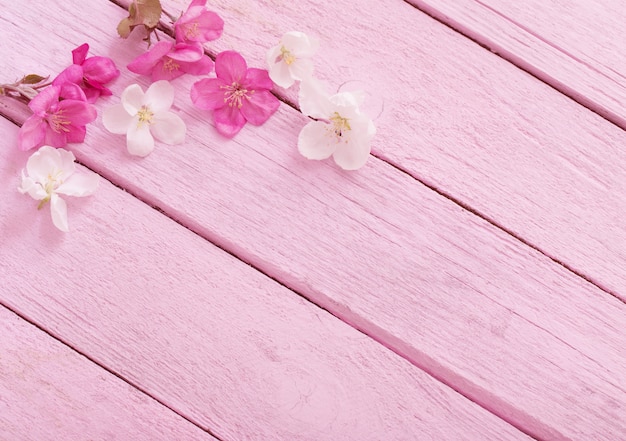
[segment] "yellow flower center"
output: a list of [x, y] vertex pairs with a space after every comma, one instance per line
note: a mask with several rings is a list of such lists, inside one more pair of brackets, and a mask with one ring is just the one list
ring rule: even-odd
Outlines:
[[231, 85], [226, 85], [220, 86], [220, 89], [224, 90], [224, 102], [230, 106], [228, 107], [234, 107], [241, 108], [243, 104], [243, 99], [250, 100], [251, 95], [253, 95], [255, 91], [253, 90], [248, 91], [248, 90], [241, 87], [241, 85], [234, 81]]
[[164, 63], [163, 66], [163, 70], [170, 72], [180, 69], [180, 65], [170, 58], [167, 58]]
[[281, 50], [281, 56], [284, 61], [288, 66], [292, 64], [296, 61], [297, 58], [287, 49], [283, 46], [282, 46], [280, 50]]
[[338, 112], [334, 112], [330, 119], [331, 124], [332, 122], [332, 129], [334, 133], [338, 138], [342, 137], [345, 133], [345, 131], [350, 131], [351, 129], [348, 118], [342, 117]]
[[193, 22], [185, 25], [184, 29], [185, 37], [189, 39], [190, 38], [194, 38], [198, 36], [199, 34], [199, 29], [198, 31], [199, 26], [198, 22]]
[[63, 172], [59, 170], [52, 173], [49, 173], [47, 177], [44, 185], [42, 185], [45, 192], [46, 192], [47, 196], [40, 201], [37, 208], [40, 209], [48, 202], [51, 200], [51, 196], [55, 189], [63, 183], [60, 177]]
[[138, 124], [139, 128], [143, 123], [151, 124], [154, 114], [149, 107], [145, 105], [141, 107], [137, 113], [138, 119], [139, 119]]
[[67, 127], [72, 124], [63, 114], [65, 109], [60, 109], [55, 113], [50, 116], [48, 120], [50, 126], [55, 132], [59, 133], [63, 132], [67, 133], [71, 130]]

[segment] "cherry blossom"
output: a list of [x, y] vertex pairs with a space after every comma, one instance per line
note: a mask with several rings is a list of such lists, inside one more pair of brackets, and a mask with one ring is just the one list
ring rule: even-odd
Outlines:
[[279, 100], [268, 90], [272, 88], [272, 83], [266, 70], [252, 68], [248, 68], [244, 58], [238, 53], [234, 51], [225, 51], [217, 55], [215, 63], [216, 78], [209, 78], [200, 80], [193, 85], [191, 91], [191, 99], [198, 108], [213, 111], [213, 117], [217, 131], [227, 137], [234, 137], [247, 122], [257, 126], [263, 124], [278, 108], [280, 104]]
[[186, 11], [175, 23], [175, 36], [178, 43], [196, 42], [202, 43], [220, 38], [223, 31], [224, 23], [222, 19], [215, 13], [206, 9], [206, 0], [193, 0]]
[[86, 43], [72, 50], [73, 58], [73, 64], [60, 73], [53, 81], [53, 85], [61, 85], [67, 82], [75, 83], [84, 91], [87, 101], [91, 103], [95, 102], [101, 95], [107, 96], [113, 94], [105, 85], [109, 83], [118, 77], [120, 73], [112, 59], [107, 57], [95, 56], [87, 58], [89, 47]]
[[285, 34], [281, 39], [278, 45], [270, 49], [267, 54], [267, 60], [269, 67], [269, 75], [273, 82], [279, 86], [284, 88], [288, 88], [296, 81], [301, 81], [311, 76], [313, 71], [313, 64], [310, 59], [315, 53], [319, 46], [319, 41], [315, 38], [311, 37], [304, 33], [292, 31]]
[[127, 139], [127, 148], [130, 154], [138, 156], [147, 156], [154, 148], [154, 138], [169, 145], [181, 144], [185, 140], [186, 126], [182, 119], [177, 115], [169, 111], [174, 101], [174, 88], [168, 81], [163, 80], [153, 83], [144, 94], [140, 86], [136, 84], [128, 86], [121, 95], [121, 103], [105, 110], [103, 114], [103, 125], [111, 132], [117, 134], [125, 134]]
[[30, 101], [29, 106], [34, 114], [25, 121], [18, 134], [18, 146], [20, 150], [27, 150], [41, 146], [45, 144], [55, 147], [63, 147], [69, 142], [83, 142], [86, 134], [85, 125], [96, 119], [97, 113], [93, 105], [86, 102], [86, 98], [83, 92], [75, 83], [66, 83], [62, 85], [51, 85], [45, 88]]
[[315, 80], [311, 79], [301, 84], [299, 101], [301, 110], [304, 114], [316, 119], [307, 124], [300, 132], [298, 140], [298, 148], [301, 154], [309, 159], [321, 160], [332, 156], [337, 165], [346, 170], [354, 170], [363, 166], [367, 161], [371, 148], [371, 141], [376, 131], [375, 127], [371, 119], [360, 111], [359, 106], [363, 98], [361, 94], [353, 92], [342, 92], [329, 96], [323, 89], [322, 85]]
[[39, 150], [32, 154], [27, 162], [26, 169], [22, 171], [22, 179], [21, 186], [17, 189], [23, 194], [28, 194], [34, 199], [40, 201], [38, 206], [39, 210], [50, 201], [51, 215], [53, 223], [59, 230], [66, 232], [69, 230], [68, 225], [66, 201], [58, 195], [81, 197], [93, 194], [99, 185], [99, 176], [93, 172], [83, 173], [76, 172], [75, 158], [72, 152], [62, 149], [57, 149], [50, 146], [42, 146]]
[[198, 43], [179, 43], [175, 44], [168, 41], [161, 41], [154, 45], [152, 49], [137, 57], [127, 66], [130, 71], [138, 74], [150, 76], [153, 82], [160, 80], [172, 80], [186, 73], [194, 75], [201, 75], [210, 73], [213, 69], [213, 62], [209, 57], [205, 55], [202, 46]]

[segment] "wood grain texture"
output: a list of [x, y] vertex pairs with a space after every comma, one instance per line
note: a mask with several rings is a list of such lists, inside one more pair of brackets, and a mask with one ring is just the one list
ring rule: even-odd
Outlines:
[[[105, 181], [94, 197], [68, 202], [72, 232], [65, 235], [52, 227], [48, 214], [15, 190], [26, 155], [13, 150], [17, 128], [0, 119], [3, 136], [0, 152], [0, 196], [5, 204], [0, 216], [0, 245], [4, 252], [0, 260], [1, 300], [50, 331], [223, 440], [346, 440], [475, 439], [524, 440], [529, 438], [500, 419], [440, 383], [389, 350], [147, 206]], [[36, 362], [25, 353], [2, 353], [8, 364]], [[181, 436], [167, 439], [196, 440], [203, 437], [185, 436], [181, 427]], [[57, 379], [67, 375], [60, 371], [49, 375]], [[81, 414], [73, 415], [70, 407], [68, 420], [79, 419]], [[99, 384], [83, 385], [87, 392]], [[34, 398], [24, 397], [24, 407]]]
[[0, 439], [9, 441], [34, 440], [40, 441], [75, 440], [185, 440], [216, 440], [208, 434], [110, 373], [99, 367], [3, 307], [0, 307], [0, 396]]
[[[363, 81], [371, 95], [373, 117], [383, 102], [384, 110], [376, 122], [379, 131], [373, 145], [374, 154], [476, 211], [608, 291], [626, 301], [626, 225], [622, 220], [626, 212], [626, 159], [620, 146], [626, 145], [626, 133], [546, 85], [403, 2], [395, 0], [361, 2], [339, 1], [330, 2], [302, 1], [215, 0], [210, 5], [224, 17], [226, 25], [223, 37], [206, 45], [212, 53], [233, 48], [241, 51], [252, 64], [263, 65], [266, 51], [286, 31], [297, 29], [319, 36], [323, 45], [316, 59], [316, 74], [336, 87], [347, 81]], [[584, 69], [578, 73], [596, 90], [624, 106], [624, 94], [604, 87]], [[163, 0], [174, 15], [185, 8], [186, 0]], [[508, 35], [487, 15], [480, 15], [497, 35]], [[442, 8], [458, 9], [463, 2], [436, 2]], [[295, 91], [277, 91], [294, 102]], [[545, 59], [558, 59], [555, 54], [547, 53]], [[572, 27], [570, 36], [579, 30]], [[516, 8], [525, 9], [526, 2]]]
[[432, 0], [406, 0], [410, 3], [480, 43], [623, 128], [626, 128], [626, 90], [624, 83], [626, 76], [626, 58], [622, 52], [626, 41], [621, 25], [626, 17], [624, 9], [619, 3], [611, 0], [529, 1], [521, 3], [509, 0], [463, 0], [452, 2], [440, 2]]
[[[626, 432], [618, 413], [626, 408], [624, 369], [626, 357], [624, 346], [625, 305], [484, 221], [458, 207], [387, 164], [373, 158], [360, 173], [343, 173], [330, 164], [305, 162], [295, 151], [296, 129], [307, 120], [286, 105], [262, 128], [246, 128], [233, 142], [220, 139], [206, 121], [206, 114], [192, 108], [185, 93], [194, 79], [177, 79], [177, 105], [189, 127], [187, 144], [177, 147], [161, 146], [146, 160], [131, 160], [123, 150], [123, 141], [103, 132], [98, 126], [90, 128], [89, 143], [73, 149], [83, 162], [212, 241], [241, 257], [394, 349], [419, 366], [491, 410], [537, 436], [551, 439], [586, 438], [609, 439]], [[84, 10], [65, 11], [55, 23], [44, 24], [46, 32], [69, 28], [98, 4], [101, 12], [88, 37], [79, 28], [62, 34], [72, 40], [66, 45], [54, 38], [47, 45], [53, 53], [67, 53], [73, 46], [88, 40], [98, 54], [112, 54], [121, 66], [142, 50], [138, 46], [112, 39], [112, 29], [124, 13], [111, 6], [86, 0]], [[31, 33], [30, 22], [14, 11], [13, 22], [27, 41]], [[65, 65], [64, 55], [37, 62], [56, 72]], [[117, 94], [135, 78], [125, 72], [113, 88]], [[6, 53], [12, 70], [22, 66], [22, 56]]]

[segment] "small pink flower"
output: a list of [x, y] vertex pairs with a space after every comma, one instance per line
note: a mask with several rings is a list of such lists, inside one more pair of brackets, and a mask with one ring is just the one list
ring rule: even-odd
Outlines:
[[190, 42], [197, 42], [202, 43], [217, 39], [222, 35], [224, 23], [217, 13], [206, 10], [206, 0], [193, 0], [186, 11], [175, 23], [175, 34], [177, 43]]
[[60, 85], [66, 82], [78, 84], [84, 92], [88, 102], [93, 103], [102, 95], [107, 96], [113, 94], [105, 85], [109, 83], [118, 77], [120, 73], [115, 64], [110, 58], [106, 57], [97, 56], [86, 58], [89, 48], [88, 44], [85, 43], [72, 51], [73, 57], [73, 64], [60, 73], [53, 81], [53, 85]]
[[46, 88], [30, 101], [29, 106], [33, 113], [24, 123], [18, 134], [18, 146], [20, 150], [27, 150], [41, 146], [45, 144], [55, 147], [63, 147], [69, 142], [83, 142], [86, 134], [86, 125], [96, 119], [97, 113], [93, 105], [86, 102], [85, 95], [77, 85], [66, 82], [63, 86], [51, 85]]
[[213, 110], [213, 116], [217, 131], [227, 137], [234, 137], [247, 122], [257, 126], [263, 124], [278, 108], [280, 103], [278, 99], [269, 92], [273, 85], [266, 70], [252, 68], [248, 68], [244, 58], [238, 53], [234, 51], [226, 51], [218, 54], [215, 62], [216, 78], [202, 79], [193, 85], [191, 91], [191, 99], [198, 108], [206, 110]]
[[194, 75], [201, 75], [210, 73], [213, 69], [213, 62], [209, 57], [205, 55], [202, 46], [198, 43], [180, 43], [176, 44], [166, 41], [161, 41], [154, 45], [152, 49], [136, 58], [128, 65], [128, 69], [133, 72], [138, 74], [151, 76], [153, 82], [160, 80], [172, 80], [186, 73]]

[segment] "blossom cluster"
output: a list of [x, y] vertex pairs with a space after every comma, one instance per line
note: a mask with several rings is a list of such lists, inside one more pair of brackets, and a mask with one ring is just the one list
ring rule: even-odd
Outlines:
[[[144, 29], [149, 48], [126, 66], [130, 72], [150, 77], [152, 83], [145, 92], [138, 84], [131, 84], [121, 93], [120, 103], [105, 109], [102, 119], [104, 127], [114, 134], [125, 135], [127, 151], [132, 155], [144, 157], [153, 151], [156, 139], [167, 144], [179, 144], [185, 141], [186, 123], [171, 108], [174, 102], [175, 89], [169, 82], [186, 74], [206, 77], [195, 82], [189, 91], [191, 102], [200, 109], [210, 111], [216, 131], [227, 138], [235, 137], [247, 123], [258, 126], [263, 124], [279, 109], [280, 101], [272, 91], [275, 86], [285, 89], [299, 82], [299, 106], [302, 113], [312, 119], [301, 130], [298, 137], [298, 150], [305, 158], [319, 160], [331, 157], [343, 169], [354, 170], [363, 166], [369, 156], [371, 142], [376, 130], [371, 119], [360, 110], [364, 94], [357, 92], [328, 93], [325, 85], [314, 77], [313, 57], [319, 48], [319, 40], [301, 32], [288, 32], [266, 54], [268, 69], [249, 67], [242, 55], [230, 49], [217, 54], [214, 62], [205, 52], [204, 44], [221, 37], [225, 23], [218, 15], [206, 8], [207, 0], [192, 0], [186, 11], [177, 18], [170, 16], [173, 26], [172, 41], [160, 40], [152, 46], [151, 37], [164, 13], [158, 0], [134, 0], [129, 7], [129, 15], [118, 24], [118, 34], [125, 39], [136, 27]], [[62, 231], [68, 231], [66, 204], [61, 196], [85, 196], [94, 193], [98, 182], [97, 174], [77, 172], [74, 154], [62, 148], [68, 143], [84, 142], [87, 125], [96, 119], [97, 113], [94, 104], [101, 96], [113, 95], [107, 85], [121, 74], [110, 57], [88, 56], [89, 46], [85, 43], [72, 51], [73, 62], [51, 81], [38, 75], [27, 75], [15, 83], [0, 85], [0, 94], [9, 95], [27, 102], [32, 114], [24, 123], [18, 134], [18, 146], [21, 151], [40, 147], [28, 160], [19, 191], [39, 201], [39, 208], [49, 202], [54, 225]]]

